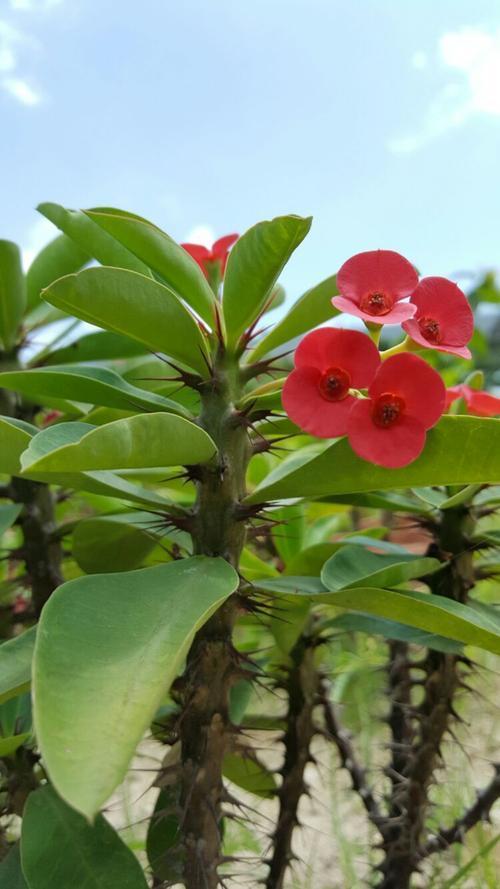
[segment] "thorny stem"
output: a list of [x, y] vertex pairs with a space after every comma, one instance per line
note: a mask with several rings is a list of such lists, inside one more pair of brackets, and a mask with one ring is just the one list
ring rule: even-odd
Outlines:
[[[402, 695], [408, 708], [403, 735], [391, 721], [394, 714], [394, 703], [389, 720], [393, 736], [393, 763], [399, 763], [392, 776], [392, 788], [389, 802], [390, 828], [388, 835], [384, 836], [384, 860], [379, 869], [383, 875], [378, 889], [409, 889], [413, 872], [417, 870], [421, 857], [420, 849], [429, 802], [429, 788], [441, 759], [441, 747], [452, 718], [456, 716], [453, 704], [456, 693], [460, 686], [459, 660], [456, 655], [429, 650], [425, 658], [418, 666], [424, 673], [422, 702], [412, 707], [411, 695]], [[428, 579], [432, 593], [464, 603], [473, 582], [472, 554], [467, 542], [472, 523], [471, 512], [466, 506], [441, 512], [434, 548], [441, 559], [448, 562], [443, 569]], [[408, 676], [411, 681], [412, 662], [403, 652], [399, 671], [408, 670]], [[397, 643], [392, 648], [392, 652], [398, 652]], [[391, 670], [398, 666], [392, 663]]]
[[373, 791], [368, 782], [366, 771], [358, 759], [349, 734], [340, 724], [337, 714], [328, 694], [328, 686], [326, 678], [320, 676], [318, 702], [322, 708], [326, 730], [329, 737], [337, 747], [342, 767], [346, 769], [350, 776], [353, 789], [359, 794], [368, 816], [373, 825], [383, 834], [385, 830], [385, 817], [381, 811]]
[[272, 852], [269, 864], [269, 871], [265, 885], [267, 889], [282, 889], [289, 864], [293, 857], [292, 848], [293, 832], [298, 823], [298, 809], [301, 798], [307, 789], [304, 777], [307, 763], [312, 760], [310, 748], [316, 729], [313, 719], [313, 712], [317, 701], [318, 677], [314, 662], [314, 653], [317, 642], [313, 634], [306, 630], [301, 634], [290, 653], [291, 663], [287, 670], [285, 685], [288, 709], [286, 717], [286, 726], [283, 738], [285, 753], [282, 771], [282, 783], [278, 793], [279, 799], [279, 814], [272, 840]]
[[[180, 833], [183, 850], [183, 881], [187, 889], [216, 889], [220, 884], [218, 868], [222, 860], [221, 838], [224, 792], [222, 769], [228, 734], [231, 728], [229, 714], [229, 696], [231, 687], [239, 677], [238, 655], [232, 644], [232, 630], [239, 606], [239, 597], [233, 597], [224, 604], [196, 635], [187, 659], [185, 672], [178, 685], [182, 707], [179, 722], [181, 746], [180, 813]], [[245, 493], [245, 475], [250, 453], [248, 436], [243, 426], [234, 424], [234, 403], [239, 393], [238, 367], [220, 354], [216, 362], [213, 382], [203, 391], [200, 424], [212, 437], [218, 446], [218, 455], [211, 464], [201, 467], [195, 510], [195, 526], [192, 534], [194, 553], [223, 557], [237, 568], [245, 539], [245, 523], [236, 519], [236, 509]]]
[[494, 768], [494, 775], [490, 781], [477, 795], [475, 802], [448, 828], [442, 828], [434, 835], [429, 838], [420, 850], [420, 858], [424, 858], [436, 852], [441, 851], [454, 843], [463, 841], [465, 834], [481, 821], [487, 820], [493, 805], [500, 797], [500, 763], [495, 763]]

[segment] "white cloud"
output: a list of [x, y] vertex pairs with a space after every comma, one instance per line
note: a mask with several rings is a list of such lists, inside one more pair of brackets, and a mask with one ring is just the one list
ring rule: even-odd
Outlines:
[[47, 243], [55, 237], [58, 233], [53, 224], [43, 217], [39, 217], [33, 224], [28, 231], [25, 241], [25, 245], [22, 250], [22, 254], [23, 266], [26, 271], [35, 257]]
[[3, 73], [11, 71], [16, 67], [17, 59], [16, 55], [18, 46], [22, 43], [24, 39], [22, 34], [8, 23], [0, 19], [0, 72]]
[[22, 11], [32, 11], [49, 9], [61, 4], [64, 0], [9, 0], [9, 4], [12, 9]]
[[215, 239], [215, 233], [212, 227], [203, 223], [192, 228], [188, 233], [184, 241], [188, 243], [200, 244], [209, 248], [211, 248]]
[[[476, 115], [500, 116], [500, 28], [492, 30], [477, 26], [463, 28], [457, 31], [446, 33], [440, 38], [433, 63], [435, 68], [439, 66], [448, 73], [452, 71], [456, 78], [444, 85], [430, 105], [425, 118], [418, 132], [389, 140], [388, 149], [396, 153], [414, 152], [443, 135], [447, 131], [460, 127]], [[424, 53], [414, 53], [412, 64], [416, 69], [427, 67], [428, 60]]]
[[2, 85], [4, 90], [20, 103], [26, 106], [33, 106], [37, 105], [42, 101], [42, 97], [40, 93], [22, 78], [12, 77], [2, 79]]

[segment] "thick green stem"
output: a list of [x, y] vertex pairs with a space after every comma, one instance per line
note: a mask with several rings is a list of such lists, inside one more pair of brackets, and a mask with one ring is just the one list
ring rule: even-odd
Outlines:
[[[215, 889], [220, 883], [218, 868], [221, 862], [222, 806], [224, 798], [222, 771], [228, 732], [231, 728], [229, 714], [229, 696], [232, 685], [238, 678], [238, 657], [232, 642], [232, 632], [238, 608], [238, 599], [234, 597], [224, 604], [197, 634], [189, 653], [185, 672], [180, 684], [182, 703], [179, 731], [181, 743], [180, 833], [184, 852], [183, 879], [186, 889]], [[245, 523], [238, 520], [237, 510], [245, 491], [245, 474], [251, 451], [245, 429], [236, 423], [233, 405], [238, 393], [237, 367], [225, 365], [222, 356], [217, 364], [213, 384], [202, 396], [201, 426], [212, 436], [218, 447], [218, 456], [211, 464], [201, 467], [194, 518], [193, 543], [195, 553], [223, 557], [237, 569], [245, 538]]]

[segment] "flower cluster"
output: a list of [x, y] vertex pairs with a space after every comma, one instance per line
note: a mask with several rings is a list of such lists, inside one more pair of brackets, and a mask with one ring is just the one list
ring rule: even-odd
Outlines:
[[[463, 397], [471, 412], [486, 415], [498, 412], [499, 398], [461, 386], [447, 391], [439, 374], [414, 352], [431, 348], [469, 359], [471, 355], [467, 345], [473, 334], [473, 315], [465, 295], [453, 282], [441, 277], [419, 278], [413, 264], [394, 251], [377, 250], [358, 254], [347, 260], [338, 272], [337, 283], [340, 294], [331, 300], [336, 309], [363, 319], [372, 335], [338, 328], [323, 328], [306, 335], [295, 352], [295, 368], [285, 382], [282, 398], [287, 415], [302, 429], [315, 436], [327, 438], [346, 435], [355, 453], [363, 459], [388, 468], [403, 467], [415, 460], [424, 448], [427, 431], [435, 425], [454, 398]], [[375, 325], [400, 324], [407, 335], [403, 343], [383, 355], [374, 343], [378, 340]]]

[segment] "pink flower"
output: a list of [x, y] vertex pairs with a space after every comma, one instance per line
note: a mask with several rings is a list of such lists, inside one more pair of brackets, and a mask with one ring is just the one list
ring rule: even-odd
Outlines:
[[319, 437], [329, 438], [346, 434], [349, 413], [356, 400], [349, 390], [363, 388], [371, 383], [381, 360], [378, 350], [370, 338], [364, 333], [333, 328], [323, 328], [310, 333], [302, 339], [295, 353], [295, 368], [286, 380], [282, 395], [283, 406], [291, 420], [306, 432]]
[[465, 296], [457, 285], [445, 278], [439, 277], [428, 277], [421, 280], [411, 297], [410, 304], [417, 308], [414, 317], [404, 322], [402, 326], [411, 339], [422, 346], [454, 354], [470, 360], [471, 354], [466, 345], [472, 337], [474, 326], [473, 313]]
[[417, 355], [403, 353], [391, 357], [381, 364], [368, 390], [369, 399], [356, 399], [349, 414], [347, 425], [347, 433], [350, 445], [358, 456], [375, 464], [389, 468], [400, 468], [414, 461], [424, 449], [427, 430], [437, 423], [445, 408], [446, 392], [444, 384], [438, 373]]
[[346, 261], [337, 273], [337, 285], [341, 295], [333, 298], [332, 303], [338, 309], [356, 316], [366, 321], [378, 324], [398, 324], [411, 318], [416, 313], [416, 305], [400, 302], [412, 294], [418, 283], [418, 275], [412, 264], [397, 252], [385, 250], [377, 250], [357, 254]]

